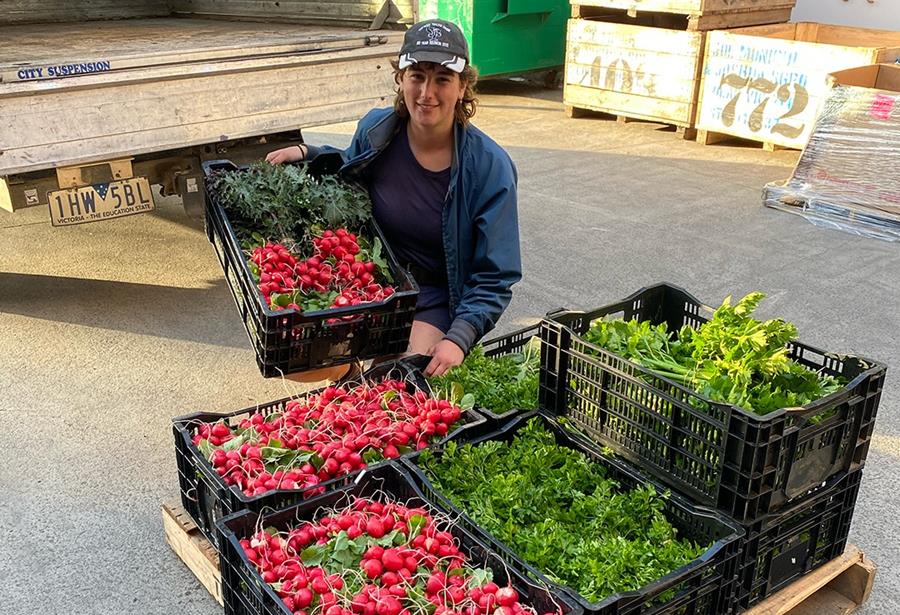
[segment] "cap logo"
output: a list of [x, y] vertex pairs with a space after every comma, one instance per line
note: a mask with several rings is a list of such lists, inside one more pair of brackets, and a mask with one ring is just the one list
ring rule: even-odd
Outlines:
[[434, 41], [437, 39], [440, 39], [442, 34], [440, 29], [436, 26], [432, 24], [426, 28], [426, 32], [429, 40]]

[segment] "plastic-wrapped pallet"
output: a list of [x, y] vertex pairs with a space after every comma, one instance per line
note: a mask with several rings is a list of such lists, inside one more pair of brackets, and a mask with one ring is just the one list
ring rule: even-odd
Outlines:
[[824, 103], [809, 141], [800, 158], [791, 178], [784, 182], [771, 183], [764, 188], [764, 205], [804, 216], [814, 224], [835, 228], [859, 235], [900, 242], [900, 82], [900, 65], [878, 64], [837, 72], [832, 75], [835, 84]]

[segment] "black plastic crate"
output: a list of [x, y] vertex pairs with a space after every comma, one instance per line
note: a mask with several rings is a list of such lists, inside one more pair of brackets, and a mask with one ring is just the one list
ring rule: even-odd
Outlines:
[[206, 193], [206, 228], [254, 349], [261, 374], [268, 377], [348, 363], [354, 361], [401, 354], [406, 351], [415, 311], [418, 287], [409, 272], [400, 267], [376, 222], [371, 219], [365, 227], [365, 234], [371, 238], [379, 238], [394, 281], [395, 293], [384, 301], [304, 313], [291, 309], [273, 311], [266, 304], [254, 281], [226, 211], [228, 205], [220, 202], [210, 184], [215, 173], [241, 170], [230, 161], [203, 162]]
[[519, 352], [523, 350], [533, 338], [539, 334], [540, 328], [540, 322], [536, 324], [522, 328], [511, 333], [493, 338], [489, 340], [481, 342], [486, 357], [498, 357]]
[[[228, 486], [193, 443], [194, 427], [200, 423], [223, 421], [231, 427], [253, 414], [282, 412], [288, 402], [298, 397], [287, 397], [282, 399], [227, 413], [196, 413], [173, 419], [173, 429], [182, 505], [204, 535], [214, 547], [219, 548], [220, 539], [215, 530], [215, 521], [240, 510], [260, 511], [266, 508], [282, 507], [298, 503], [305, 499], [303, 490], [274, 490], [255, 496], [247, 496], [236, 486]], [[373, 380], [382, 380], [389, 376], [408, 381], [410, 391], [416, 388], [427, 390], [423, 376], [402, 361], [397, 361], [379, 365], [367, 371], [363, 377]], [[478, 411], [471, 410], [464, 413], [454, 429], [433, 444], [437, 445], [459, 437], [468, 430], [479, 427], [486, 420]], [[319, 484], [327, 490], [337, 488], [352, 482], [359, 472], [355, 472]], [[306, 393], [313, 395], [322, 389]], [[368, 468], [376, 467], [381, 464], [372, 464]]]
[[[523, 351], [530, 342], [539, 335], [540, 323], [523, 328], [506, 335], [496, 337], [481, 343], [486, 357], [495, 358]], [[491, 409], [478, 407], [479, 411], [487, 418], [488, 422], [493, 421], [499, 426], [499, 422], [505, 421], [518, 414], [536, 409], [536, 406], [531, 408], [514, 409], [502, 414], [496, 414]]]
[[884, 382], [885, 366], [869, 359], [831, 354], [795, 341], [788, 347], [790, 357], [808, 367], [849, 381], [840, 391], [800, 408], [787, 408], [762, 416], [728, 404], [716, 402], [640, 366], [584, 341], [579, 335], [587, 331], [595, 318], [620, 317], [667, 324], [669, 331], [678, 331], [684, 324], [696, 328], [712, 315], [713, 310], [679, 287], [663, 284], [642, 289], [625, 300], [588, 312], [558, 312], [541, 323], [542, 352], [540, 406], [553, 413], [564, 415], [602, 444], [701, 504], [717, 508], [745, 525], [800, 500], [823, 487], [828, 479], [861, 468], [865, 461]]
[[[517, 330], [511, 333], [480, 342], [486, 358], [497, 358], [522, 351], [532, 339], [538, 338], [540, 323]], [[533, 408], [512, 409], [506, 412], [498, 414], [491, 409], [476, 404], [476, 410], [488, 420], [477, 429], [484, 433], [494, 431], [515, 415], [536, 409], [537, 405], [537, 399]], [[404, 360], [422, 370], [427, 366], [432, 357], [421, 355], [415, 355]], [[468, 435], [472, 437], [472, 431]]]
[[[224, 539], [221, 559], [222, 591], [226, 615], [291, 615], [282, 601], [269, 585], [264, 582], [244, 553], [239, 541], [251, 535], [260, 527], [274, 527], [282, 529], [302, 521], [315, 519], [317, 509], [344, 504], [353, 496], [370, 498], [383, 502], [390, 500], [400, 501], [411, 507], [424, 507], [433, 512], [437, 511], [398, 464], [389, 462], [364, 473], [356, 483], [300, 504], [261, 514], [247, 511], [227, 517], [218, 523]], [[583, 611], [566, 596], [536, 585], [515, 567], [514, 563], [493, 551], [463, 528], [454, 523], [448, 528], [473, 566], [482, 566], [492, 571], [494, 581], [499, 585], [511, 584], [519, 594], [522, 603], [534, 607], [539, 615], [559, 611], [561, 615], [582, 615]]]
[[[666, 517], [682, 537], [700, 544], [712, 544], [701, 557], [639, 590], [617, 593], [595, 603], [589, 602], [572, 589], [555, 583], [480, 526], [438, 490], [417, 464], [418, 455], [411, 455], [401, 461], [424, 494], [491, 548], [507, 557], [534, 579], [567, 594], [590, 615], [636, 615], [644, 612], [659, 615], [728, 615], [734, 612], [740, 548], [744, 533], [741, 527], [720, 513], [695, 506], [676, 493], [669, 493], [664, 508]], [[605, 466], [608, 476], [626, 490], [650, 483], [661, 494], [665, 488], [650, 480], [621, 460], [605, 455], [586, 439], [561, 426], [554, 418], [539, 410], [515, 416], [496, 432], [471, 438], [469, 432], [458, 441], [476, 445], [489, 440], [511, 441], [524, 425], [533, 418], [540, 418], [546, 427], [554, 433], [558, 445], [578, 450], [594, 462]], [[442, 448], [436, 447], [434, 451], [439, 457]]]
[[776, 515], [772, 515], [749, 527], [742, 551], [738, 592], [739, 605], [742, 609], [751, 607], [805, 574], [840, 556], [845, 549], [862, 476], [862, 470], [836, 477], [827, 488], [814, 495], [810, 500]]

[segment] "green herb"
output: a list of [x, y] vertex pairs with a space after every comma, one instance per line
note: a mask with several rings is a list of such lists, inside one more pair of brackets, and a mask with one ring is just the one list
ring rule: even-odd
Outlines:
[[521, 353], [514, 353], [491, 358], [485, 356], [482, 346], [475, 347], [461, 364], [442, 376], [428, 379], [435, 395], [468, 409], [474, 406], [485, 408], [499, 414], [515, 409], [535, 409], [538, 403], [538, 382], [540, 362], [538, 338], [533, 338]]
[[214, 179], [212, 188], [229, 214], [239, 240], [257, 245], [267, 241], [304, 243], [317, 228], [340, 228], [357, 229], [371, 217], [371, 202], [363, 190], [334, 176], [313, 177], [308, 171], [307, 165], [277, 165], [261, 162], [256, 163], [241, 171], [222, 172]]
[[696, 329], [685, 325], [674, 339], [664, 323], [654, 326], [646, 322], [616, 320], [596, 322], [584, 336], [585, 340], [620, 356], [636, 362], [660, 375], [690, 387], [711, 400], [733, 404], [761, 415], [786, 407], [799, 407], [835, 392], [843, 386], [843, 382], [835, 377], [815, 372], [788, 358], [787, 344], [797, 338], [797, 329], [793, 324], [780, 319], [758, 321], [751, 316], [765, 295], [757, 292], [749, 294], [732, 306], [730, 297], [726, 298], [710, 320]]
[[649, 484], [627, 492], [607, 477], [604, 466], [593, 462], [580, 452], [557, 445], [553, 436], [538, 419], [532, 419], [509, 443], [489, 441], [477, 446], [450, 443], [439, 457], [429, 450], [423, 451], [419, 463], [437, 488], [472, 517], [476, 522], [553, 580], [571, 587], [589, 601], [597, 601], [616, 592], [639, 589], [699, 557], [706, 549], [679, 538], [664, 514], [664, 500]]

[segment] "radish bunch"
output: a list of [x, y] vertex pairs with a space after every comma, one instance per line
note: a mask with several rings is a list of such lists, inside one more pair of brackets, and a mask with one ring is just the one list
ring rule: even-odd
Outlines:
[[351, 387], [326, 387], [321, 392], [286, 402], [284, 412], [269, 415], [253, 414], [233, 426], [220, 422], [198, 424], [192, 440], [227, 484], [236, 486], [250, 497], [275, 489], [302, 489], [309, 495], [320, 492], [319, 483], [363, 469], [369, 463], [397, 457], [406, 452], [424, 449], [434, 438], [445, 436], [460, 419], [462, 410], [448, 401], [430, 398], [422, 391], [408, 392], [406, 382], [389, 379], [376, 383], [364, 383]]
[[[374, 260], [370, 260], [359, 244], [357, 236], [342, 228], [335, 231], [327, 230], [312, 239], [314, 255], [305, 259], [299, 258], [281, 243], [270, 243], [254, 248], [250, 255], [251, 267], [257, 278], [259, 289], [269, 306], [274, 310], [295, 309], [299, 311], [350, 306], [368, 302], [381, 301], [395, 293], [393, 286], [384, 286], [375, 280], [380, 270]], [[286, 301], [281, 296], [288, 296]]]
[[281, 531], [270, 528], [240, 541], [244, 553], [265, 582], [271, 585], [292, 615], [415, 615], [423, 613], [438, 615], [535, 615], [534, 609], [521, 604], [515, 588], [498, 586], [490, 580], [490, 571], [470, 567], [451, 533], [445, 530], [447, 520], [434, 518], [425, 509], [358, 498], [347, 507], [331, 511], [316, 520]]

